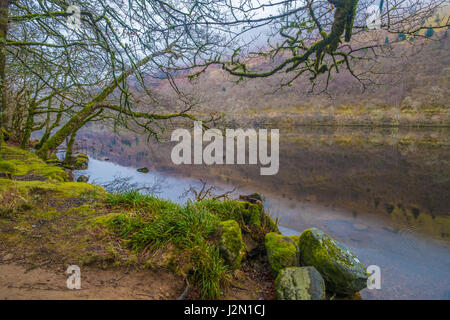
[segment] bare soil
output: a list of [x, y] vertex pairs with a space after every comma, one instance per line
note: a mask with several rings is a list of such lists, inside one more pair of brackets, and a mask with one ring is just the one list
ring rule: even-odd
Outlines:
[[[124, 299], [137, 300], [174, 300], [180, 297], [187, 287], [183, 278], [165, 269], [155, 270], [139, 270], [123, 267], [106, 270], [91, 266], [85, 266], [81, 268], [81, 289], [75, 290], [68, 289], [66, 283], [69, 276], [64, 266], [59, 265], [54, 268], [49, 266], [37, 267], [15, 261], [10, 253], [0, 259], [0, 300], [120, 300]], [[268, 299], [273, 298], [273, 285], [272, 281], [253, 276], [249, 269], [235, 273], [234, 280], [224, 294], [223, 298], [229, 300]], [[198, 292], [190, 287], [183, 299], [195, 300], [199, 298]]]
[[60, 266], [54, 269], [47, 267], [38, 267], [31, 270], [24, 265], [13, 262], [0, 265], [0, 300], [39, 300], [46, 299], [69, 300], [83, 299], [96, 300], [111, 299], [115, 300], [122, 299], [154, 299], [158, 300], [175, 299], [183, 292], [185, 285], [183, 279], [169, 272], [149, 270], [138, 271], [134, 270], [127, 270], [123, 268], [111, 270], [104, 270], [89, 266], [81, 267], [81, 290], [72, 290], [67, 288], [66, 282], [69, 275], [65, 273], [66, 269]]

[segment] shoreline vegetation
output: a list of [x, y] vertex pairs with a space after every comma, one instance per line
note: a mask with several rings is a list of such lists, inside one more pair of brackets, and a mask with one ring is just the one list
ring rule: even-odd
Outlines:
[[0, 252], [3, 264], [6, 256], [11, 256], [32, 268], [38, 266], [51, 267], [78, 264], [82, 268], [98, 268], [98, 272], [119, 268], [127, 268], [128, 272], [148, 270], [170, 274], [187, 285], [178, 296], [162, 295], [167, 298], [208, 299], [314, 299], [335, 298], [337, 293], [346, 298], [359, 298], [358, 291], [365, 288], [368, 275], [365, 269], [348, 249], [317, 229], [308, 229], [300, 236], [287, 237], [280, 234], [276, 222], [265, 212], [260, 194], [244, 195], [238, 200], [205, 198], [188, 201], [185, 205], [180, 205], [132, 190], [121, 193], [108, 193], [102, 187], [82, 182], [73, 182], [68, 170], [56, 165], [57, 159], [50, 160], [46, 163], [33, 153], [10, 145], [4, 145], [1, 150], [0, 169]]
[[249, 109], [244, 113], [228, 114], [226, 119], [223, 120], [226, 127], [241, 126], [242, 124], [251, 123], [261, 127], [293, 127], [297, 126], [302, 127], [357, 127], [380, 128], [450, 128], [450, 113], [447, 105], [443, 105], [439, 107], [413, 109], [409, 108], [403, 109], [399, 107], [388, 108], [381, 106], [366, 107], [362, 106], [349, 107], [345, 106], [333, 106], [314, 108], [314, 106], [309, 107], [285, 108], [272, 109], [268, 108], [257, 110]]

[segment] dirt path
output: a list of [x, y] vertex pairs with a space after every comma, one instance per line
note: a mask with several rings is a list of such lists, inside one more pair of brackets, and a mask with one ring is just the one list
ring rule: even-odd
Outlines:
[[69, 290], [66, 285], [66, 281], [69, 276], [61, 266], [54, 270], [40, 267], [28, 270], [25, 266], [15, 263], [0, 264], [0, 300], [19, 299], [33, 300], [48, 299], [176, 299], [183, 291], [185, 286], [183, 280], [169, 272], [161, 272], [149, 270], [139, 271], [121, 268], [116, 270], [103, 270], [92, 267], [85, 267], [81, 269], [81, 290]]

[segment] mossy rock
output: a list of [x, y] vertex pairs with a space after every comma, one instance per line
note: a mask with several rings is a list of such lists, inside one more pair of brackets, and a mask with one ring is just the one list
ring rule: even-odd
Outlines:
[[243, 205], [242, 215], [245, 222], [248, 226], [262, 227], [261, 226], [261, 225], [263, 214], [263, 207], [262, 203], [253, 204], [249, 202], [244, 202]]
[[259, 235], [262, 235], [261, 244], [264, 242], [264, 234], [268, 232], [278, 232], [278, 228], [276, 222], [268, 215], [264, 212], [264, 208], [261, 203], [255, 204], [248, 202], [228, 199], [223, 201], [218, 201], [210, 199], [207, 199], [200, 201], [195, 204], [197, 208], [209, 211], [215, 214], [223, 221], [232, 219], [238, 222], [244, 232], [251, 233], [255, 240], [259, 240]]
[[82, 182], [87, 183], [89, 181], [89, 177], [84, 175], [80, 175], [77, 179], [76, 181], [78, 182]]
[[148, 173], [149, 171], [150, 170], [146, 167], [141, 167], [143, 168], [138, 168], [137, 171], [143, 173]]
[[325, 300], [325, 284], [324, 280], [318, 271], [313, 267], [290, 267], [288, 268], [282, 269], [275, 280], [275, 296], [277, 300]]
[[289, 238], [285, 236], [274, 232], [265, 234], [265, 246], [268, 259], [270, 266], [275, 276], [283, 269], [289, 267], [296, 267], [300, 266], [299, 257], [299, 251], [297, 245]]
[[327, 290], [338, 294], [351, 295], [363, 289], [367, 286], [367, 279], [369, 275], [365, 268], [354, 254], [349, 251], [349, 249], [320, 230], [315, 228], [311, 228], [304, 231], [300, 237], [299, 244], [301, 255], [301, 262], [303, 266], [312, 266], [316, 268], [325, 280]]
[[264, 205], [260, 202], [258, 203], [242, 202], [242, 208], [241, 213], [244, 221], [249, 227], [264, 228], [270, 232], [279, 232], [278, 227], [276, 223], [269, 215], [264, 212]]
[[239, 199], [249, 202], [254, 203], [262, 202], [261, 203], [264, 201], [264, 197], [261, 194], [257, 193], [253, 193], [249, 195], [241, 195], [240, 194]]
[[73, 168], [76, 170], [84, 170], [88, 168], [89, 157], [85, 154], [80, 154], [76, 156], [73, 163]]
[[243, 254], [244, 254], [244, 245], [241, 230], [238, 223], [234, 220], [229, 220], [220, 222], [217, 230], [219, 251], [221, 256], [224, 260], [227, 265], [233, 270], [239, 269]]

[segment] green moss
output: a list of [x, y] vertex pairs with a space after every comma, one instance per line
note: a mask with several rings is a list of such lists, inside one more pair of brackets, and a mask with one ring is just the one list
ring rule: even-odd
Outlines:
[[237, 202], [240, 208], [240, 214], [242, 217], [245, 223], [249, 226], [261, 227], [262, 208], [262, 204], [254, 204], [247, 202]]
[[219, 243], [219, 251], [221, 255], [224, 259], [227, 265], [233, 270], [238, 269], [240, 265], [244, 251], [244, 244], [242, 238], [241, 230], [238, 223], [234, 220], [221, 221], [218, 228], [220, 236]]
[[6, 145], [2, 147], [0, 155], [0, 171], [5, 171], [11, 173], [12, 176], [31, 175], [38, 176], [59, 181], [67, 181], [67, 175], [64, 169], [60, 167], [47, 164], [34, 154], [28, 151]]
[[6, 161], [4, 161], [0, 160], [0, 172], [4, 172], [11, 173], [12, 175], [16, 173], [17, 170], [15, 165], [13, 163]]
[[77, 170], [83, 170], [88, 168], [88, 164], [89, 160], [88, 156], [85, 154], [78, 154], [74, 159], [73, 164], [73, 168]]
[[4, 179], [0, 179], [0, 192], [7, 192], [13, 189], [18, 190], [27, 194], [47, 194], [56, 199], [58, 199], [88, 197], [92, 199], [106, 199], [106, 192], [102, 187], [85, 183], [69, 182], [32, 181], [17, 181]]
[[[301, 245], [303, 243], [310, 243], [313, 247], [313, 254], [320, 262], [325, 263], [331, 260], [335, 260], [340, 263], [346, 266], [352, 265], [352, 262], [347, 258], [352, 258], [354, 261], [353, 256], [350, 256], [347, 252], [348, 250], [344, 248], [339, 248], [338, 243], [333, 239], [326, 234], [319, 230], [314, 228], [304, 230], [299, 240]], [[314, 233], [319, 234], [318, 238]]]
[[81, 206], [69, 208], [67, 211], [61, 210], [40, 211], [39, 208], [34, 208], [32, 212], [32, 216], [37, 219], [42, 220], [52, 220], [59, 217], [63, 215], [74, 215], [78, 217], [89, 217], [94, 215], [96, 211], [91, 205], [81, 205]]
[[300, 265], [299, 260], [299, 253], [297, 247], [292, 240], [285, 236], [277, 233], [272, 232], [265, 235], [265, 245], [268, 259], [272, 270], [275, 275], [277, 275], [281, 269], [288, 267], [297, 267]]
[[299, 243], [300, 235], [292, 235], [288, 237], [297, 245], [298, 247], [299, 245]]
[[246, 203], [247, 208], [244, 211], [244, 217], [246, 217], [248, 222], [247, 222], [250, 226], [254, 226], [261, 227], [261, 224], [263, 208], [262, 204], [256, 204]]
[[92, 218], [90, 222], [95, 226], [108, 226], [112, 225], [112, 220], [116, 218], [119, 215], [123, 213], [116, 212], [112, 212], [104, 215]]
[[66, 213], [67, 214], [75, 214], [79, 216], [85, 216], [90, 217], [88, 216], [93, 216], [96, 212], [95, 208], [92, 207], [92, 205], [88, 205], [87, 204], [76, 207], [73, 207], [69, 209]]
[[37, 212], [36, 213], [36, 218], [43, 220], [51, 220], [61, 215], [62, 214], [60, 211], [52, 210], [51, 211]]

